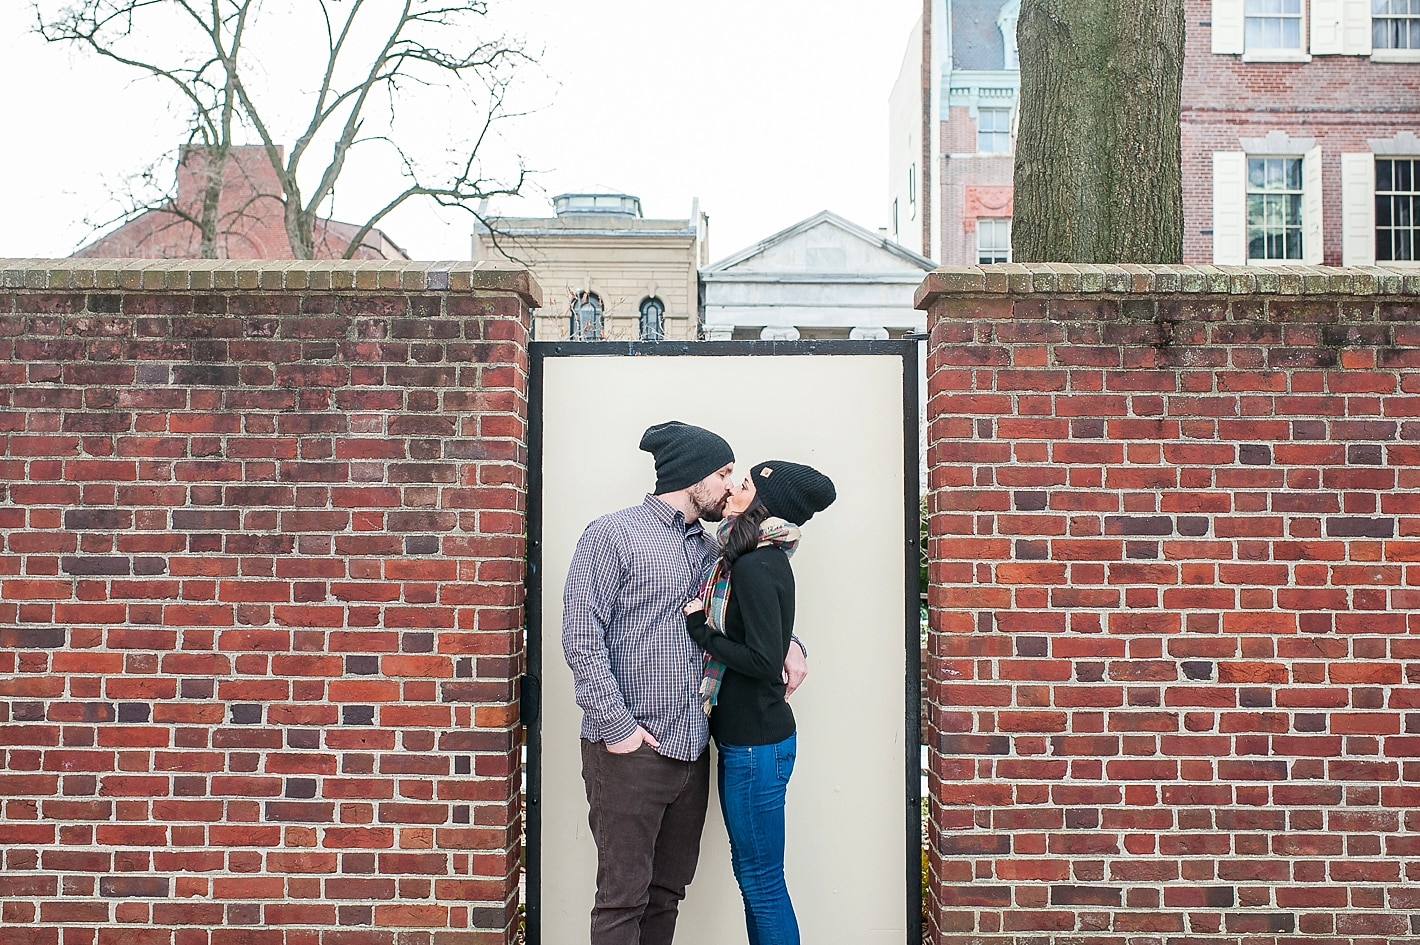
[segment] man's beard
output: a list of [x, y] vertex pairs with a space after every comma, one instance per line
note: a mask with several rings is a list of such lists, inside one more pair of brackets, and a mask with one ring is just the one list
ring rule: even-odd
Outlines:
[[710, 522], [719, 522], [722, 518], [725, 505], [728, 500], [728, 495], [723, 494], [717, 498], [714, 491], [709, 489], [703, 489], [698, 485], [689, 491], [689, 497], [698, 520]]

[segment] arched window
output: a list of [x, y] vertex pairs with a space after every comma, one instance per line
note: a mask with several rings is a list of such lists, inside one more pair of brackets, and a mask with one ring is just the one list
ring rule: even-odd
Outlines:
[[588, 341], [600, 340], [603, 335], [603, 307], [601, 299], [596, 293], [589, 290], [583, 290], [572, 295], [569, 306], [571, 339], [575, 340]]
[[658, 297], [650, 296], [642, 300], [639, 307], [640, 317], [640, 339], [644, 341], [659, 341], [664, 339], [664, 316], [665, 308], [664, 304]]

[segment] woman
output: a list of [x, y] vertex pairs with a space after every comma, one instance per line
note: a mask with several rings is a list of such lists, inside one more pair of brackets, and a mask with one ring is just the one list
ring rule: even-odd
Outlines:
[[719, 755], [718, 778], [719, 796], [731, 846], [733, 869], [743, 897], [750, 945], [798, 945], [800, 933], [784, 879], [785, 793], [796, 755], [796, 726], [787, 701], [782, 666], [790, 644], [795, 612], [794, 577], [788, 561], [799, 541], [799, 527], [837, 497], [830, 478], [807, 466], [781, 461], [756, 464], [745, 483], [731, 496], [718, 532], [724, 548], [702, 598], [685, 605], [688, 633], [708, 653], [702, 692]]

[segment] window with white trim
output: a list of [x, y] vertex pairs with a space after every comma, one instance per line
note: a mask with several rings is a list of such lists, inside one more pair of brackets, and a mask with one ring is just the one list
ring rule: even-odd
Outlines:
[[1372, 50], [1420, 50], [1420, 0], [1372, 0]]
[[1248, 156], [1247, 161], [1246, 214], [1247, 257], [1249, 262], [1258, 262], [1303, 259], [1303, 206], [1302, 157], [1258, 157]]
[[1275, 51], [1298, 52], [1302, 51], [1302, 0], [1245, 0], [1244, 13], [1244, 44], [1246, 52]]
[[1375, 218], [1376, 262], [1404, 261], [1411, 262], [1420, 261], [1420, 158], [1378, 158], [1375, 162]]
[[977, 151], [988, 153], [1008, 153], [1011, 149], [1011, 110], [1007, 108], [992, 108], [980, 107], [978, 111]]
[[977, 234], [977, 255], [979, 264], [1007, 263], [1011, 261], [1010, 218], [978, 218], [976, 226]]

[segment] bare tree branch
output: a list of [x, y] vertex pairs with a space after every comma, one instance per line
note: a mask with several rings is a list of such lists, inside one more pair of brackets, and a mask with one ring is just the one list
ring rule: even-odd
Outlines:
[[[287, 129], [291, 89], [268, 90], [248, 62], [247, 51], [259, 48], [257, 25], [279, 14], [263, 9], [258, 0], [67, 0], [33, 0], [37, 32], [48, 41], [81, 48], [171, 87], [189, 125], [189, 150], [198, 149], [204, 175], [201, 205], [176, 208], [200, 229], [203, 255], [219, 253], [219, 227], [250, 219], [246, 213], [231, 214], [221, 196], [232, 151], [244, 136], [255, 136], [275, 174], [284, 228], [294, 256], [312, 258], [318, 229], [328, 244], [331, 231], [320, 222], [357, 150], [388, 148], [401, 169], [401, 180], [357, 227], [345, 256], [370, 251], [363, 241], [390, 213], [416, 198], [474, 213], [471, 204], [491, 196], [519, 193], [529, 180], [522, 162], [498, 175], [485, 171], [490, 129], [520, 114], [504, 106], [519, 69], [536, 61], [514, 40], [483, 35], [487, 0], [322, 0], [286, 13], [318, 17], [309, 33], [315, 38], [300, 61], [313, 64], [315, 85], [305, 94], [308, 118], [299, 128]], [[432, 161], [396, 125], [403, 107], [422, 95], [447, 91], [458, 107], [477, 111], [471, 120], [451, 121], [451, 127], [473, 130], [451, 158]], [[152, 39], [172, 36], [176, 24], [182, 33], [172, 43]]]

